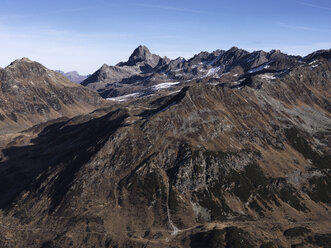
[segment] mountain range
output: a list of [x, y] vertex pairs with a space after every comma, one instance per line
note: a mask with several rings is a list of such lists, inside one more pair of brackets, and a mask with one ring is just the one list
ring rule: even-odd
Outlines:
[[56, 72], [58, 72], [65, 76], [66, 77], [71, 81], [73, 82], [80, 83], [86, 79], [89, 75], [80, 75], [77, 71], [65, 72], [64, 72], [60, 70], [56, 70]]
[[[250, 52], [234, 47], [227, 51], [201, 52], [190, 59], [178, 58], [173, 60], [153, 54], [144, 46], [139, 46], [127, 60], [114, 66], [104, 65], [80, 84], [71, 82], [62, 75], [27, 59], [18, 60], [0, 71], [1, 128], [0, 139], [0, 247], [252, 247], [328, 247], [331, 242], [330, 216], [331, 206], [331, 50], [320, 50], [304, 57], [287, 55], [277, 50]], [[17, 116], [16, 122], [10, 118], [12, 112]], [[41, 105], [41, 111], [29, 111]]]
[[221, 50], [217, 50], [213, 52], [202, 52], [187, 60], [181, 57], [171, 60], [165, 57], [163, 58], [150, 52], [146, 46], [140, 46], [134, 50], [127, 62], [121, 62], [114, 66], [109, 66], [105, 64], [98, 70], [82, 82], [83, 85], [99, 92], [100, 95], [105, 98], [110, 98], [139, 92], [143, 95], [145, 89], [161, 83], [172, 82], [190, 82], [203, 79], [207, 79], [210, 83], [214, 80], [224, 83], [229, 84], [239, 80], [243, 80], [253, 74], [264, 73], [272, 73], [277, 76], [289, 72], [291, 68], [298, 66], [310, 60], [315, 56], [320, 55], [329, 56], [330, 51], [319, 51], [304, 58], [297, 56], [292, 56], [282, 53], [278, 50], [273, 50], [269, 52], [260, 51], [250, 52], [234, 47], [227, 51]]

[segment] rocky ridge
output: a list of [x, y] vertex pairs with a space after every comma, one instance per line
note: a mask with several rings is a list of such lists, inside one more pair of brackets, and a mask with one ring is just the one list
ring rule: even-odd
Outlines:
[[162, 83], [173, 82], [189, 82], [206, 78], [210, 81], [216, 80], [226, 83], [230, 82], [243, 78], [246, 74], [257, 73], [263, 71], [285, 73], [293, 67], [304, 63], [305, 59], [299, 56], [292, 56], [282, 53], [278, 50], [273, 50], [269, 52], [260, 51], [250, 52], [234, 47], [227, 51], [221, 50], [217, 50], [213, 52], [202, 52], [187, 60], [181, 57], [173, 60], [162, 58], [150, 52], [146, 46], [138, 46], [134, 51], [127, 62], [123, 62], [119, 63], [115, 66], [104, 65], [97, 71], [84, 81], [83, 80], [82, 84], [98, 91], [101, 96], [105, 98], [109, 98], [121, 96], [143, 91], [148, 87]]

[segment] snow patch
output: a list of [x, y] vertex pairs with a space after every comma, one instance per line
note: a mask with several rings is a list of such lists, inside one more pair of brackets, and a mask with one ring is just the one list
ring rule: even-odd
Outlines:
[[317, 62], [319, 61], [317, 60], [315, 60], [311, 62], [310, 61], [309, 65], [312, 65], [316, 63]]
[[179, 57], [175, 60], [182, 63], [186, 61], [186, 59], [182, 57]]
[[[132, 98], [136, 98], [141, 96], [150, 95], [159, 90], [171, 87], [180, 83], [181, 82], [167, 82], [159, 84], [150, 87], [142, 91], [137, 92], [121, 96], [109, 98], [106, 98], [106, 100], [116, 101], [121, 102], [127, 101]], [[148, 92], [150, 93], [145, 93]]]
[[175, 94], [180, 92], [180, 90], [176, 90], [176, 91], [171, 92], [167, 95], [170, 95]]
[[136, 92], [136, 93], [129, 94], [117, 97], [110, 98], [106, 98], [106, 100], [117, 101], [121, 102], [126, 101], [132, 98], [135, 98], [141, 95], [141, 93], [140, 92]]
[[214, 67], [210, 69], [209, 69], [207, 73], [204, 77], [207, 77], [215, 74], [222, 68], [220, 67]]
[[312, 67], [310, 68], [315, 68], [319, 66], [319, 64], [315, 64], [319, 61], [317, 60], [315, 60], [311, 62], [308, 64]]
[[159, 84], [158, 84], [151, 87], [150, 89], [153, 90], [158, 90], [168, 88], [175, 85], [179, 84], [181, 82], [167, 82]]
[[275, 79], [277, 78], [273, 75], [269, 74], [264, 74], [259, 76], [261, 77], [259, 78], [266, 79]]
[[270, 67], [270, 65], [266, 64], [262, 64], [264, 65], [259, 66], [248, 71], [248, 73], [254, 73], [260, 71], [264, 69], [266, 69]]

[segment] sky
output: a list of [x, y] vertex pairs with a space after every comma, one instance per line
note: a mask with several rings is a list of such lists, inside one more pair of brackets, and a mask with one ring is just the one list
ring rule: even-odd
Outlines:
[[0, 17], [0, 67], [5, 67], [16, 59], [27, 57], [44, 65], [50, 69], [68, 71], [76, 70], [81, 74], [91, 74], [104, 64], [114, 65], [121, 61], [126, 61], [135, 48], [140, 45], [146, 45], [153, 53], [173, 59], [180, 56], [188, 58], [201, 51], [207, 51], [211, 52], [218, 49], [226, 50], [234, 46], [250, 51], [279, 49], [283, 52], [296, 55], [306, 55], [316, 50], [331, 48], [331, 0], [325, 0], [198, 0], [55, 0], [1, 0]]

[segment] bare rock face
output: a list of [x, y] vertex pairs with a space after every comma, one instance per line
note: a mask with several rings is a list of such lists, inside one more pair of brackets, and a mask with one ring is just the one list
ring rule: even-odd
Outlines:
[[73, 83], [59, 73], [53, 71], [48, 69], [36, 62], [30, 61], [27, 57], [12, 63], [4, 69], [0, 69], [0, 133], [4, 133], [22, 130], [30, 127], [35, 124], [57, 118], [66, 116], [69, 117], [80, 114], [87, 113], [102, 105], [104, 101], [93, 91], [77, 84]]
[[[228, 247], [288, 247], [292, 245], [313, 247], [329, 245], [330, 235], [331, 174], [330, 127], [331, 63], [323, 57], [319, 57], [315, 62], [309, 61], [296, 65], [284, 74], [277, 75], [269, 71], [246, 73], [243, 81], [225, 83], [216, 78], [212, 83], [206, 78], [186, 84], [178, 93], [163, 92], [112, 105], [89, 114], [40, 125], [2, 141], [0, 168], [0, 244], [5, 247]], [[230, 51], [242, 60], [248, 54], [235, 48]], [[263, 64], [268, 54], [255, 54]], [[206, 55], [202, 54], [199, 59], [204, 60]]]

